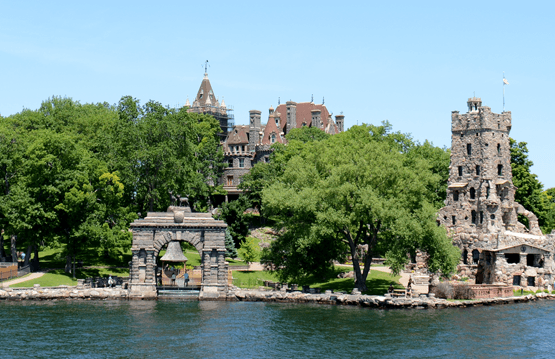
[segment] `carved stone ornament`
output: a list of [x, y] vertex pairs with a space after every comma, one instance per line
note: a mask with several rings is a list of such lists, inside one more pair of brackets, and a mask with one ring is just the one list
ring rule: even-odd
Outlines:
[[183, 223], [184, 217], [184, 212], [182, 211], [175, 211], [174, 214], [174, 222], [177, 223]]

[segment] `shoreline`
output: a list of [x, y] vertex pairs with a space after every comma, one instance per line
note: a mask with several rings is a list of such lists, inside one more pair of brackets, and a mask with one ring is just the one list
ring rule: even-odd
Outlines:
[[[392, 298], [384, 296], [334, 293], [316, 294], [304, 293], [297, 291], [292, 292], [240, 289], [236, 289], [229, 292], [226, 297], [218, 301], [270, 302], [281, 303], [336, 305], [344, 305], [357, 306], [376, 309], [431, 309], [462, 308], [492, 305], [503, 305], [515, 303], [521, 303], [539, 300], [555, 300], [555, 294], [542, 293], [519, 296], [464, 300], [449, 300], [424, 296], [412, 298]], [[182, 300], [211, 300], [195, 297], [185, 297], [130, 298], [128, 289], [119, 288], [92, 288], [72, 286], [46, 287], [36, 286], [32, 288], [0, 288], [0, 301], [49, 300]]]

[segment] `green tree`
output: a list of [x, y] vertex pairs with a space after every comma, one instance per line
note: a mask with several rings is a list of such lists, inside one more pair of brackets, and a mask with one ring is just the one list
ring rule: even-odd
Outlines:
[[117, 145], [113, 157], [117, 158], [115, 169], [119, 172], [125, 188], [127, 202], [144, 215], [147, 211], [162, 210], [169, 206], [170, 199], [168, 194], [170, 190], [177, 194], [188, 196], [191, 202], [200, 210], [207, 209], [210, 197], [215, 190], [211, 184], [216, 183], [223, 169], [223, 154], [218, 139], [219, 123], [211, 116], [188, 113], [185, 108], [176, 109], [162, 106], [159, 102], [150, 101], [141, 107], [138, 100], [128, 96], [122, 98], [117, 108], [119, 118], [116, 128], [118, 134]]
[[247, 263], [256, 262], [259, 258], [259, 247], [257, 242], [255, 238], [251, 237], [247, 237], [241, 244], [241, 246], [238, 252], [239, 256]]
[[[544, 233], [548, 233], [553, 229], [555, 225], [551, 220], [553, 208], [544, 197], [543, 193], [543, 185], [531, 171], [533, 163], [528, 157], [527, 142], [518, 142], [511, 138], [510, 143], [511, 163], [513, 178], [513, 183], [517, 189], [515, 192], [515, 200], [528, 210], [534, 213], [538, 218], [539, 225]], [[519, 216], [519, 221], [525, 224], [529, 224], [527, 218], [523, 216]]]
[[224, 220], [228, 226], [228, 230], [232, 237], [235, 244], [235, 248], [239, 248], [241, 244], [245, 240], [249, 233], [250, 215], [245, 213], [245, 212], [251, 205], [247, 197], [241, 194], [237, 200], [228, 202], [222, 204], [218, 218]]
[[237, 258], [238, 255], [233, 238], [229, 230], [229, 228], [226, 228], [225, 235], [225, 243], [226, 251], [225, 256], [231, 258]]
[[444, 229], [436, 225], [435, 189], [442, 177], [432, 171], [433, 164], [423, 156], [409, 155], [414, 145], [409, 136], [393, 131], [388, 123], [381, 126], [366, 125], [353, 127], [346, 132], [333, 136], [323, 141], [307, 142], [295, 150], [296, 154], [287, 161], [285, 170], [272, 184], [263, 190], [262, 199], [264, 208], [275, 220], [281, 234], [263, 254], [263, 262], [272, 263], [281, 280], [293, 280], [301, 284], [308, 276], [325, 277], [333, 267], [333, 260], [344, 260], [347, 252], [352, 256], [355, 275], [355, 286], [364, 292], [371, 261], [379, 245], [384, 250], [387, 262], [396, 273], [407, 263], [407, 254], [420, 248], [430, 254], [429, 267], [431, 271], [453, 272], [459, 258], [459, 250], [453, 246]]

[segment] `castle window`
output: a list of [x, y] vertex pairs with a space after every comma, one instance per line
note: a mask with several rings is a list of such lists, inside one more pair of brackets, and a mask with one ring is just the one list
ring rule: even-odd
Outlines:
[[279, 125], [279, 118], [275, 118], [275, 122], [278, 127]]
[[271, 137], [271, 143], [275, 143], [276, 139], [276, 135], [274, 134], [272, 134]]
[[527, 278], [527, 285], [530, 287], [534, 287], [535, 285], [535, 277], [530, 277], [532, 276], [528, 277]]
[[501, 145], [499, 144], [497, 144], [497, 153], [500, 154], [501, 152]]
[[498, 167], [498, 175], [501, 176], [503, 175], [503, 165], [499, 164]]
[[472, 188], [474, 187], [470, 188], [470, 199], [475, 199], [475, 194], [476, 192], [474, 188]]
[[521, 276], [519, 275], [514, 275], [513, 278], [513, 285], [516, 286], [520, 286], [521, 284]]
[[472, 148], [471, 144], [467, 144], [467, 155], [470, 156], [472, 152]]
[[480, 254], [478, 250], [476, 249], [475, 248], [472, 252], [472, 256], [473, 264], [477, 264], [479, 260], [479, 254]]
[[227, 186], [233, 186], [233, 176], [227, 176]]
[[241, 158], [239, 160], [239, 166], [240, 168], [244, 168], [244, 160], [245, 159]]
[[463, 265], [464, 264], [468, 264], [468, 252], [466, 248], [465, 248], [462, 254]]
[[453, 200], [455, 201], [459, 201], [459, 193], [458, 191], [454, 191], [453, 194]]
[[477, 215], [475, 210], [472, 210], [471, 212], [471, 216], [472, 224], [476, 224]]
[[482, 224], [484, 219], [484, 215], [483, 211], [480, 211], [480, 224]]
[[245, 146], [243, 144], [241, 147], [242, 152], [246, 151], [245, 150]]
[[480, 165], [476, 165], [476, 175], [479, 176], [480, 174]]
[[458, 174], [459, 176], [463, 176], [463, 168], [462, 166], [458, 166]]
[[455, 225], [456, 223], [456, 216], [452, 216], [452, 224]]
[[489, 198], [490, 192], [490, 187], [487, 187], [486, 190], [486, 198]]
[[228, 167], [231, 168], [233, 167], [233, 159], [229, 159], [228, 162]]
[[520, 254], [518, 253], [505, 253], [505, 259], [506, 259], [508, 264], [516, 264], [520, 263]]

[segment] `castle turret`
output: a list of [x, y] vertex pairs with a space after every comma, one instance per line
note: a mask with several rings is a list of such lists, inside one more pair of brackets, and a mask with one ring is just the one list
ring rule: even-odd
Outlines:
[[254, 152], [256, 146], [260, 141], [261, 119], [261, 111], [255, 110], [248, 111], [250, 115], [249, 132], [249, 151]]

